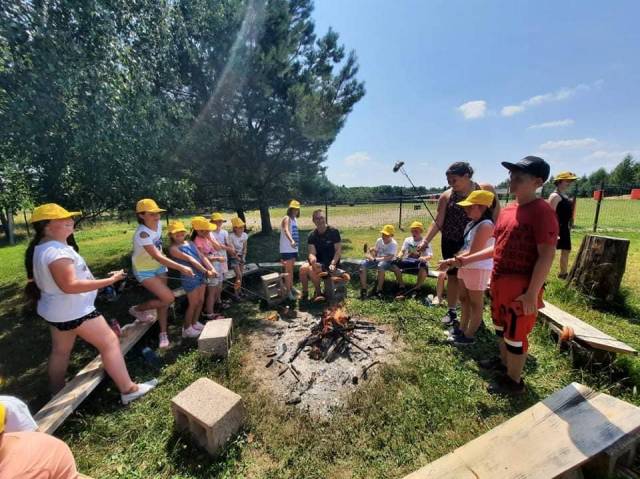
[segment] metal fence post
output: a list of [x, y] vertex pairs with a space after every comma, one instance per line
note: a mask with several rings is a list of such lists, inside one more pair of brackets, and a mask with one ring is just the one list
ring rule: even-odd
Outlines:
[[328, 200], [329, 199], [325, 198], [325, 220], [327, 224], [329, 220], [328, 209]]
[[593, 231], [594, 233], [597, 232], [597, 228], [599, 219], [601, 204], [604, 194], [604, 179], [601, 183], [599, 192], [597, 205], [596, 208], [594, 220]]
[[399, 204], [399, 214], [398, 227], [401, 231], [402, 227], [402, 213], [403, 201], [403, 197], [401, 194]]

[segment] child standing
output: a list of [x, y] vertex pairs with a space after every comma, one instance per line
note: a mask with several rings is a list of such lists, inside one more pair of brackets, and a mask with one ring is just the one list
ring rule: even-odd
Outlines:
[[222, 267], [222, 272], [221, 281], [219, 287], [219, 293], [218, 297], [219, 305], [219, 311], [222, 311], [222, 301], [221, 297], [225, 278], [225, 274], [229, 271], [229, 259], [238, 257], [237, 256], [234, 249], [231, 245], [229, 239], [229, 233], [223, 227], [223, 225], [226, 221], [220, 213], [216, 212], [211, 215], [211, 222], [216, 225], [216, 229], [211, 234], [215, 242], [219, 245], [219, 249], [217, 251], [218, 255], [225, 259], [220, 263]]
[[155, 308], [160, 327], [159, 348], [166, 348], [170, 345], [167, 332], [167, 323], [168, 307], [175, 299], [173, 293], [167, 286], [167, 267], [172, 268], [187, 276], [194, 276], [193, 271], [188, 267], [177, 263], [166, 257], [162, 251], [162, 229], [159, 214], [167, 210], [159, 208], [155, 201], [151, 199], [141, 199], [136, 206], [137, 221], [139, 225], [134, 234], [132, 262], [133, 272], [137, 280], [149, 291], [153, 294], [156, 298], [129, 309], [129, 313], [140, 321], [150, 321], [154, 318], [149, 312]]
[[521, 377], [527, 356], [528, 344], [527, 338], [535, 324], [538, 308], [542, 307], [543, 286], [554, 258], [559, 228], [555, 213], [548, 203], [536, 196], [536, 190], [541, 187], [548, 178], [550, 170], [549, 165], [540, 157], [528, 156], [516, 163], [502, 162], [510, 172], [510, 188], [517, 201], [504, 208], [497, 220], [494, 233], [495, 245], [472, 255], [455, 258], [460, 266], [493, 256], [494, 264], [491, 279], [490, 289], [492, 298], [492, 318], [499, 341], [500, 357], [482, 361], [478, 364], [484, 368], [497, 370], [506, 374], [489, 386], [489, 393], [520, 394], [525, 391], [525, 384]]
[[[483, 260], [472, 262], [468, 262], [458, 270], [459, 287], [459, 297], [462, 307], [462, 314], [460, 323], [455, 322], [450, 332], [449, 341], [460, 346], [469, 345], [475, 343], [475, 335], [482, 321], [482, 315], [484, 307], [484, 294], [489, 283], [493, 262], [492, 257]], [[463, 207], [470, 220], [464, 231], [464, 244], [457, 258], [461, 258], [493, 246], [494, 242], [493, 234], [494, 228], [490, 207], [493, 203], [495, 195], [491, 192], [483, 190], [475, 190], [466, 199], [457, 203], [459, 206]], [[446, 269], [455, 266], [456, 259], [452, 258], [441, 261], [441, 268]]]
[[192, 229], [191, 240], [196, 246], [198, 250], [203, 256], [207, 258], [212, 265], [216, 274], [205, 279], [206, 289], [206, 297], [203, 316], [207, 319], [215, 319], [222, 318], [222, 315], [216, 315], [214, 311], [215, 305], [220, 296], [223, 278], [223, 262], [226, 259], [217, 252], [221, 249], [217, 241], [213, 237], [211, 233], [217, 229], [216, 225], [208, 221], [205, 217], [200, 216], [192, 218]]
[[248, 236], [245, 230], [245, 223], [238, 217], [236, 217], [231, 219], [232, 231], [229, 237], [229, 241], [234, 250], [236, 256], [229, 258], [229, 266], [233, 268], [235, 273], [234, 294], [236, 299], [240, 299], [241, 291], [244, 266], [246, 262]]
[[184, 319], [184, 325], [182, 331], [182, 338], [197, 338], [204, 327], [198, 320], [203, 308], [205, 296], [205, 278], [217, 275], [208, 259], [200, 253], [193, 242], [185, 240], [187, 231], [183, 223], [179, 221], [174, 221], [169, 226], [169, 235], [171, 242], [169, 253], [179, 263], [190, 268], [196, 276], [189, 276], [181, 275], [181, 285], [187, 294], [188, 304]]
[[284, 272], [286, 275], [284, 279], [285, 287], [290, 299], [295, 300], [298, 296], [298, 291], [293, 287], [294, 271], [295, 262], [298, 258], [299, 242], [299, 235], [297, 219], [300, 215], [300, 203], [295, 200], [291, 200], [287, 209], [286, 216], [281, 220], [279, 250]]
[[427, 244], [419, 253], [418, 248], [423, 241], [422, 235], [424, 231], [423, 223], [415, 220], [410, 226], [411, 236], [405, 238], [398, 256], [391, 269], [395, 274], [400, 290], [399, 294], [403, 294], [406, 288], [403, 279], [402, 272], [405, 271], [416, 273], [417, 277], [416, 285], [413, 289], [417, 291], [425, 281], [428, 273], [428, 261], [434, 256], [431, 247]]
[[393, 225], [387, 224], [380, 230], [381, 236], [376, 242], [375, 247], [368, 252], [365, 260], [362, 261], [360, 267], [361, 299], [366, 299], [367, 295], [367, 270], [373, 268], [377, 268], [377, 283], [372, 296], [381, 296], [382, 289], [384, 282], [385, 272], [392, 268], [394, 259], [397, 251], [397, 243], [393, 237], [395, 233], [395, 229]]
[[555, 191], [550, 195], [548, 201], [551, 207], [555, 210], [559, 224], [559, 236], [556, 249], [560, 251], [560, 260], [558, 277], [561, 279], [566, 279], [568, 275], [568, 264], [571, 247], [571, 224], [573, 217], [573, 210], [574, 203], [566, 194], [572, 183], [577, 180], [577, 176], [570, 172], [561, 172], [554, 179], [554, 183], [556, 187]]

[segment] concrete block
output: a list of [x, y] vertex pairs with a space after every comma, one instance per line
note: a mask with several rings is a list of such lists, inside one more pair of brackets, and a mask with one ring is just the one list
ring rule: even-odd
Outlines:
[[245, 412], [241, 396], [207, 378], [200, 378], [173, 398], [171, 402], [171, 407], [177, 429], [184, 431], [188, 430], [199, 445], [208, 451], [211, 455], [216, 456], [228, 441], [239, 431], [243, 424], [245, 416]]
[[227, 357], [231, 344], [232, 322], [232, 318], [223, 318], [225, 319], [212, 320], [207, 322], [198, 339], [198, 348], [200, 352], [208, 356], [221, 357]]

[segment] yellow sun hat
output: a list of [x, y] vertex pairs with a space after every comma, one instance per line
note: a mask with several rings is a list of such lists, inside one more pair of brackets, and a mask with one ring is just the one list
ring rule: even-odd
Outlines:
[[57, 204], [53, 203], [49, 203], [38, 206], [34, 210], [30, 222], [32, 223], [45, 220], [66, 219], [75, 216], [79, 216], [83, 213], [79, 212], [70, 212], [65, 209]]
[[191, 225], [194, 230], [214, 231], [217, 229], [217, 225], [211, 222], [202, 216], [198, 216], [191, 219]]
[[554, 181], [560, 181], [565, 180], [570, 181], [577, 180], [577, 176], [574, 173], [567, 171], [559, 173], [554, 177]]
[[178, 220], [174, 220], [176, 221], [171, 221], [168, 228], [169, 234], [174, 234], [180, 232], [187, 232], [187, 230], [185, 227], [184, 223]]
[[388, 236], [394, 236], [395, 232], [395, 229], [393, 225], [389, 224], [383, 226], [382, 230], [379, 232]]
[[165, 212], [165, 209], [161, 209], [153, 199], [146, 198], [138, 201], [136, 205], [136, 213], [158, 213]]
[[218, 212], [214, 212], [211, 216], [211, 221], [219, 221], [226, 222], [226, 221], [222, 215], [222, 214]]
[[6, 417], [6, 406], [2, 403], [0, 403], [0, 433], [4, 432]]
[[422, 223], [418, 221], [413, 221], [410, 226], [410, 230], [413, 229], [418, 229], [422, 232], [424, 231], [424, 227]]
[[495, 196], [492, 192], [484, 190], [476, 190], [471, 192], [466, 199], [459, 202], [456, 204], [463, 207], [475, 205], [481, 205], [489, 207], [493, 204]]
[[291, 200], [288, 206], [288, 208], [291, 208], [300, 209], [301, 205], [299, 201], [295, 200]]
[[245, 226], [245, 222], [240, 218], [239, 217], [235, 217], [231, 219], [231, 224], [233, 228], [240, 228]]

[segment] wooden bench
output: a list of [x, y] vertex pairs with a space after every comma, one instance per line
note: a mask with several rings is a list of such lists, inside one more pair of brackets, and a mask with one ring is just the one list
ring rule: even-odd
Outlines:
[[[603, 393], [596, 392], [581, 384], [573, 383], [474, 440], [409, 475], [404, 479], [545, 479], [561, 477], [582, 477], [582, 470], [586, 471], [591, 466], [589, 477], [605, 478], [612, 468], [611, 464], [604, 464], [598, 461], [607, 452], [632, 438], [634, 445], [640, 432], [640, 408]], [[614, 462], [620, 455], [608, 455]]]
[[576, 341], [590, 348], [616, 353], [633, 354], [637, 354], [636, 350], [630, 346], [608, 335], [548, 302], [544, 301], [545, 307], [539, 310], [539, 314], [555, 327], [556, 331], [559, 332], [566, 326], [573, 328]]
[[[246, 263], [243, 273], [243, 278], [250, 275], [254, 274], [260, 271], [259, 265], [255, 263]], [[235, 271], [230, 270], [225, 273], [224, 278], [225, 281], [229, 281], [235, 279]], [[174, 297], [178, 298], [183, 296], [186, 294], [183, 288], [179, 287], [180, 288], [173, 289]]]
[[[99, 384], [104, 377], [105, 373], [101, 358], [98, 356], [86, 366], [57, 394], [35, 414], [34, 418], [41, 432], [52, 434], [64, 421]], [[135, 322], [122, 327], [122, 335], [120, 339], [120, 344], [123, 355], [127, 353], [142, 337], [149, 329], [155, 321], [145, 323]]]

